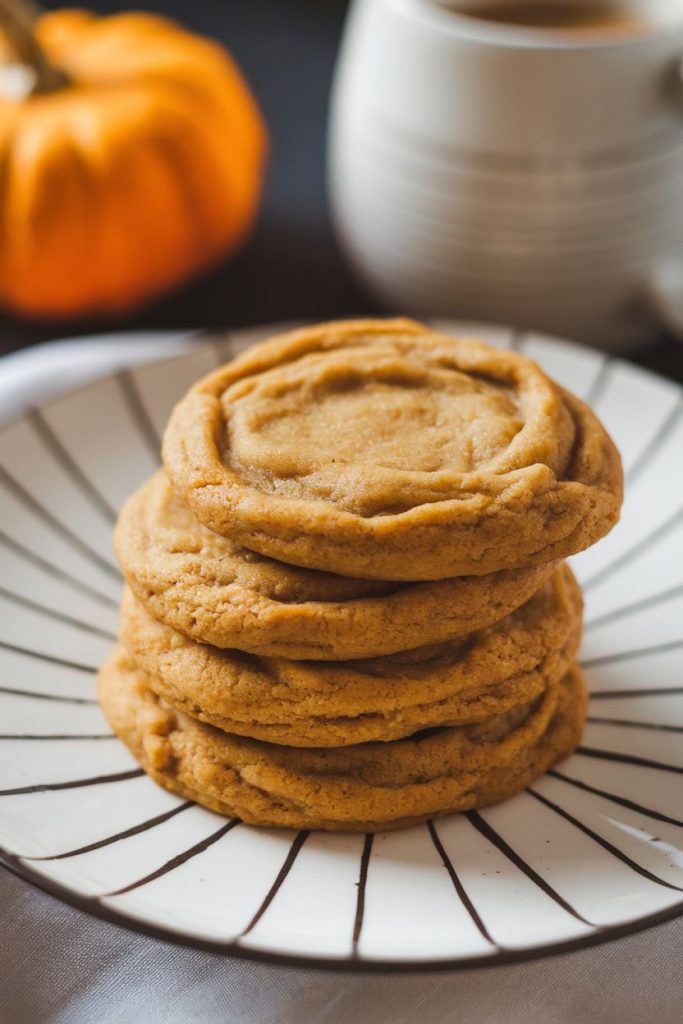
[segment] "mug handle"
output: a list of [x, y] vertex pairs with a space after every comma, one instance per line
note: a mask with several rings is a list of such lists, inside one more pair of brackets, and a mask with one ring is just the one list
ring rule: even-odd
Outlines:
[[645, 297], [648, 305], [660, 325], [676, 335], [683, 342], [683, 260], [674, 260], [661, 265], [650, 277], [645, 288]]

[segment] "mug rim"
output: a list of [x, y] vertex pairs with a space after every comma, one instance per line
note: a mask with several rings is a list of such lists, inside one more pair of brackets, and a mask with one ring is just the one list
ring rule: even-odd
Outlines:
[[456, 37], [464, 40], [511, 49], [553, 52], [582, 52], [589, 53], [595, 51], [632, 49], [660, 39], [666, 32], [676, 28], [683, 29], [683, 7], [679, 16], [668, 22], [654, 22], [651, 28], [639, 33], [592, 38], [564, 36], [543, 29], [516, 25], [500, 25], [471, 17], [448, 5], [446, 0], [382, 0], [418, 20], [431, 22], [441, 30], [447, 30]]

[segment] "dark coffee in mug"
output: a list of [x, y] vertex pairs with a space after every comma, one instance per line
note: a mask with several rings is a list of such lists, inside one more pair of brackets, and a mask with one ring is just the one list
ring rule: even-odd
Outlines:
[[652, 27], [642, 12], [624, 3], [559, 0], [527, 0], [521, 3], [514, 0], [482, 0], [482, 2], [459, 5], [457, 9], [460, 13], [477, 20], [562, 34], [581, 35], [607, 35], [640, 34]]

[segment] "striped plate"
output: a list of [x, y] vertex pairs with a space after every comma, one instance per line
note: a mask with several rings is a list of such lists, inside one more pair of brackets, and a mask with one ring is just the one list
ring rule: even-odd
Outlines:
[[117, 507], [157, 465], [159, 437], [172, 404], [190, 383], [255, 336], [248, 331], [218, 344], [200, 344], [190, 354], [121, 373], [33, 410], [0, 433], [0, 841], [7, 866], [72, 903], [143, 930], [239, 955], [345, 966], [459, 966], [513, 960], [595, 943], [671, 917], [683, 909], [683, 404], [681, 388], [641, 370], [565, 342], [486, 326], [446, 324], [448, 330], [480, 334], [496, 345], [519, 347], [596, 408], [621, 447], [627, 475], [627, 500], [621, 525], [603, 542], [573, 561], [586, 592], [587, 626], [582, 656], [593, 696], [582, 748], [524, 793], [498, 806], [390, 834], [371, 836], [259, 830], [221, 817], [166, 793], [146, 778], [109, 728], [94, 699], [93, 674], [114, 641], [120, 583], [109, 540]]

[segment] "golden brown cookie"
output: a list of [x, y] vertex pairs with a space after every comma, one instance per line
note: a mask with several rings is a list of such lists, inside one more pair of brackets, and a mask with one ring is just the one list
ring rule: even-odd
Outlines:
[[162, 469], [125, 503], [115, 531], [115, 547], [121, 568], [134, 593], [154, 617], [195, 640], [267, 656], [301, 659], [336, 660], [377, 656], [462, 636], [505, 617], [532, 595], [558, 565], [554, 563], [488, 575], [403, 585], [350, 578], [288, 565], [250, 551], [204, 527], [176, 495]]
[[505, 619], [463, 639], [375, 659], [342, 663], [296, 662], [278, 658], [261, 658], [198, 644], [153, 619], [129, 593], [124, 597], [120, 638], [159, 696], [191, 715], [227, 731], [292, 746], [339, 746], [396, 739], [429, 727], [479, 721], [529, 701], [566, 672], [577, 651], [580, 639], [582, 602], [579, 587], [565, 564], [531, 599]]
[[343, 831], [380, 830], [405, 826], [436, 815], [484, 806], [515, 794], [578, 744], [585, 714], [585, 690], [579, 670], [575, 668], [532, 703], [476, 725], [441, 729], [390, 743], [371, 743], [340, 749], [304, 749], [279, 746], [233, 736], [198, 722], [158, 700], [124, 648], [119, 648], [99, 673], [98, 694], [108, 720], [148, 774], [162, 786], [224, 814], [237, 817], [250, 824]]
[[163, 459], [175, 487], [203, 523], [254, 550], [289, 563], [362, 578], [420, 580], [482, 574], [550, 561], [584, 549], [608, 532], [617, 521], [622, 498], [622, 472], [618, 453], [599, 421], [584, 404], [552, 383], [534, 362], [515, 352], [497, 350], [474, 340], [447, 338], [409, 320], [340, 321], [294, 331], [260, 344], [196, 384], [174, 409], [164, 438]]

